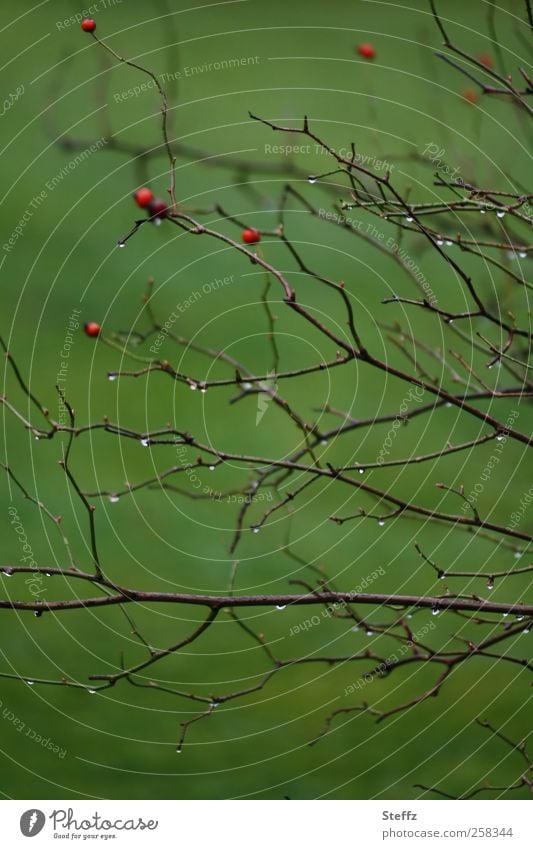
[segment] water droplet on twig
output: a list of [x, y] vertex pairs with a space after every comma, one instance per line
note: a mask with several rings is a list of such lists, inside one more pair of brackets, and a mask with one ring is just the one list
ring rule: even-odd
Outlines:
[[119, 497], [118, 494], [114, 493], [113, 493], [109, 495], [109, 501], [112, 503], [116, 503], [119, 501]]

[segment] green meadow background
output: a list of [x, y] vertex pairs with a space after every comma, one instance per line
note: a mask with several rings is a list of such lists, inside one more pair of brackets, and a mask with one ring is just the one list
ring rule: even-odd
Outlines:
[[[529, 731], [531, 692], [525, 669], [484, 658], [457, 668], [439, 696], [379, 724], [365, 712], [340, 715], [329, 734], [310, 748], [329, 711], [365, 700], [383, 710], [429, 688], [438, 671], [414, 666], [345, 697], [344, 690], [368, 668], [361, 664], [305, 664], [278, 672], [262, 691], [218, 707], [212, 716], [192, 726], [182, 753], [175, 753], [181, 722], [193, 718], [199, 706], [176, 696], [121, 682], [104, 692], [24, 682], [38, 678], [88, 683], [88, 675], [110, 673], [147, 656], [120, 609], [112, 608], [43, 615], [4, 610], [0, 614], [0, 671], [15, 678], [0, 678], [0, 790], [6, 798], [414, 798], [417, 783], [437, 785], [456, 796], [484, 779], [507, 786], [521, 774], [519, 758], [473, 723], [481, 715], [517, 741]], [[361, 155], [390, 163], [395, 184], [423, 201], [435, 198], [434, 167], [423, 154], [429, 144], [443, 150], [442, 160], [468, 180], [503, 189], [527, 181], [531, 131], [510, 104], [492, 98], [469, 104], [460, 95], [470, 84], [434, 56], [442, 41], [425, 2], [168, 2], [99, 2], [92, 11], [100, 35], [118, 52], [163, 75], [170, 103], [171, 137], [197, 154], [177, 157], [177, 199], [213, 226], [238, 239], [240, 228], [213, 210], [215, 203], [248, 225], [272, 231], [277, 224], [280, 192], [288, 179], [316, 206], [328, 210], [346, 191], [338, 174], [310, 185], [304, 176], [331, 171], [331, 159], [312, 148], [292, 156], [272, 153], [270, 144], [307, 144], [300, 136], [276, 133], [249, 118], [249, 111], [294, 126], [307, 114], [315, 131], [337, 149], [354, 142]], [[138, 216], [130, 195], [145, 182], [165, 198], [168, 164], [161, 146], [159, 99], [152, 87], [129, 95], [149, 78], [112, 60], [70, 18], [83, 10], [77, 3], [4, 0], [0, 33], [3, 96], [21, 92], [2, 114], [2, 246], [23, 218], [27, 219], [11, 250], [2, 249], [0, 330], [32, 390], [57, 419], [56, 384], [71, 315], [100, 322], [106, 332], [148, 328], [142, 297], [153, 277], [153, 309], [161, 322], [177, 311], [173, 332], [243, 361], [257, 375], [273, 367], [264, 306], [265, 274], [218, 240], [188, 237], [168, 223], [143, 227], [122, 251], [116, 244]], [[249, 529], [269, 503], [253, 504], [237, 554], [228, 552], [240, 505], [153, 488], [118, 499], [92, 498], [104, 572], [125, 586], [166, 591], [226, 592], [237, 557], [236, 592], [290, 592], [292, 580], [315, 580], [306, 563], [321, 566], [338, 586], [349, 591], [378, 569], [375, 592], [442, 592], [443, 585], [415, 553], [415, 541], [444, 568], [496, 571], [529, 561], [486, 539], [441, 525], [398, 519], [381, 526], [370, 518], [337, 526], [327, 517], [376, 506], [347, 487], [313, 484], [294, 505], [291, 521], [280, 511], [255, 535]], [[141, 432], [171, 423], [225, 450], [274, 457], [296, 450], [301, 434], [281, 409], [269, 404], [258, 426], [255, 394], [230, 405], [234, 387], [197, 393], [159, 373], [109, 382], [107, 371], [140, 367], [116, 350], [86, 338], [80, 326], [71, 335], [65, 391], [79, 424], [105, 417]], [[374, 352], [407, 369], [413, 367], [391, 341], [387, 326], [398, 320], [427, 345], [472, 356], [467, 343], [424, 312], [380, 302], [389, 295], [420, 296], [399, 265], [367, 241], [308, 215], [302, 205], [290, 202], [285, 229], [312, 269], [347, 284], [361, 332]], [[223, 614], [200, 640], [153, 667], [139, 683], [156, 680], [170, 688], [216, 695], [255, 685], [268, 668], [262, 648]], [[78, 568], [90, 568], [87, 515], [58, 465], [65, 443], [61, 437], [36, 441], [12, 414], [5, 412], [2, 457], [31, 494], [60, 516]], [[333, 428], [340, 420], [319, 410], [327, 403], [358, 418], [397, 411], [408, 388], [354, 364], [280, 384], [279, 389], [306, 421]], [[293, 633], [313, 611], [256, 608], [241, 615], [284, 658], [374, 650], [386, 658], [398, 645], [335, 618]], [[82, 489], [114, 491], [180, 463], [173, 446], [149, 447], [96, 430], [73, 440], [72, 468]], [[493, 450], [493, 444], [418, 466], [367, 473], [366, 481], [452, 513], [461, 509], [457, 498], [435, 488], [436, 483], [473, 488]], [[2, 564], [18, 564], [23, 553], [8, 510], [15, 508], [38, 565], [68, 565], [64, 545], [54, 525], [5, 476], [2, 482]], [[446, 407], [400, 429], [392, 447], [397, 458], [477, 437], [481, 423]], [[335, 348], [283, 304], [276, 280], [269, 287], [284, 371], [335, 357]], [[505, 525], [531, 483], [522, 446], [509, 441], [476, 506]], [[301, 300], [345, 332], [344, 313], [330, 291], [302, 273], [278, 239], [266, 235], [260, 249], [267, 259], [288, 274]], [[150, 644], [161, 649], [187, 635], [203, 612], [189, 607], [132, 605], [128, 611]], [[453, 34], [467, 51], [496, 56], [485, 2], [440, 2]], [[513, 311], [522, 326], [529, 324], [528, 291], [488, 264], [460, 257], [491, 305]], [[401, 246], [415, 259], [441, 304], [458, 311], [472, 307], [448, 264], [406, 233]], [[498, 2], [494, 19], [507, 72], [528, 63], [523, 3]], [[388, 433], [385, 425], [356, 431], [319, 449], [324, 463], [373, 460]], [[432, 618], [428, 611], [414, 613], [412, 629], [432, 627], [428, 640], [435, 648], [462, 648], [452, 634], [476, 640], [488, 630], [451, 613]], [[201, 378], [232, 377], [231, 368], [166, 341], [160, 351], [179, 370]], [[225, 490], [245, 485], [249, 472], [243, 463], [198, 472], [201, 487]], [[498, 581], [490, 596], [502, 600], [531, 600], [527, 574]], [[85, 591], [82, 584], [51, 576], [39, 585], [42, 599], [68, 598]], [[41, 420], [5, 366], [8, 400], [40, 426]], [[1, 577], [2, 597], [32, 598], [24, 576]], [[487, 593], [483, 580], [448, 582], [452, 591]], [[354, 47], [364, 40], [376, 45], [374, 62], [360, 60]], [[526, 658], [532, 639], [522, 634], [507, 651]], [[529, 406], [522, 403], [517, 428], [530, 431]], [[493, 407], [504, 421], [517, 406], [501, 400]], [[180, 474], [169, 481], [192, 494], [195, 484]], [[363, 211], [353, 211], [364, 230], [378, 221]], [[486, 357], [474, 352], [475, 366], [487, 381]], [[385, 240], [397, 234], [390, 223], [376, 223]], [[464, 388], [445, 370], [443, 380], [457, 392]], [[369, 611], [370, 621], [386, 621], [388, 613]], [[421, 363], [434, 375], [439, 365], [428, 358]], [[530, 259], [512, 265], [527, 276]], [[289, 534], [296, 561], [283, 552]]]

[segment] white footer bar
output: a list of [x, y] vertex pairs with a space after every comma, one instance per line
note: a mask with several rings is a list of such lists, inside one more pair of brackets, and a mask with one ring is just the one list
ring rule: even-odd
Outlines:
[[390, 800], [380, 801], [177, 801], [167, 800], [65, 801], [0, 801], [2, 844], [7, 847], [30, 846], [36, 848], [74, 844], [125, 847], [184, 847], [196, 849], [271, 849], [299, 846], [309, 849], [352, 849], [382, 847], [436, 847], [507, 847], [511, 849], [529, 849], [533, 846], [532, 803], [528, 801], [460, 801], [432, 800], [411, 802]]

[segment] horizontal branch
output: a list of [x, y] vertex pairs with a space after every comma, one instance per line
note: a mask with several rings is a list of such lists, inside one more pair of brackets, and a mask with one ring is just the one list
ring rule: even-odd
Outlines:
[[[113, 585], [118, 592], [108, 596], [51, 601], [23, 601], [8, 599], [0, 599], [0, 608], [6, 609], [27, 610], [40, 613], [70, 609], [116, 605], [132, 602], [157, 603], [173, 603], [203, 606], [213, 609], [243, 607], [276, 607], [282, 609], [290, 605], [301, 606], [331, 604], [356, 604], [427, 608], [436, 613], [447, 610], [461, 610], [477, 612], [514, 614], [533, 618], [533, 604], [528, 605], [514, 602], [493, 602], [474, 597], [430, 596], [325, 591], [316, 593], [237, 596], [219, 596], [200, 594], [153, 592], [130, 589]], [[48, 575], [58, 574], [110, 585], [107, 581], [102, 582], [94, 575], [73, 570], [62, 570], [46, 567], [39, 570]], [[0, 567], [4, 573], [12, 574], [29, 570], [25, 567], [5, 567]]]

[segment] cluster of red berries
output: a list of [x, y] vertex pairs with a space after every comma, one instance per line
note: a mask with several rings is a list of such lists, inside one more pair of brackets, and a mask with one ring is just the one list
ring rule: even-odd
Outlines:
[[160, 219], [165, 217], [168, 209], [167, 205], [163, 200], [156, 198], [151, 190], [146, 187], [142, 187], [135, 192], [133, 197], [138, 206], [148, 211], [151, 217], [154, 217]]
[[96, 22], [90, 18], [86, 18], [82, 20], [80, 25], [83, 31], [91, 33], [95, 31], [96, 27]]
[[365, 59], [370, 60], [374, 59], [376, 54], [375, 48], [372, 44], [368, 43], [362, 43], [357, 46], [357, 51], [360, 56]]

